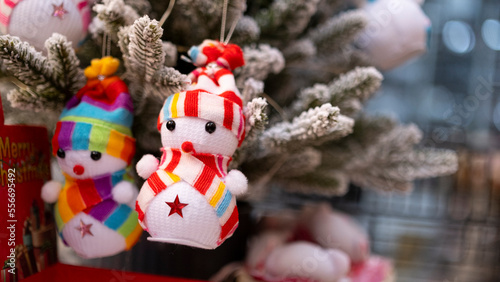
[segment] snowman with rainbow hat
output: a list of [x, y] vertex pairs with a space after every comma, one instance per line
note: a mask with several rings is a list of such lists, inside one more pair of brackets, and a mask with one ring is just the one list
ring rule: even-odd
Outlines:
[[88, 82], [67, 104], [61, 115], [52, 142], [53, 152], [65, 177], [65, 184], [54, 181], [47, 182], [42, 188], [42, 199], [49, 203], [56, 203], [54, 212], [59, 234], [65, 243], [83, 258], [92, 258], [110, 256], [131, 248], [138, 240], [142, 232], [137, 220], [138, 216], [133, 208], [137, 194], [137, 189], [127, 172], [131, 164], [135, 151], [135, 141], [130, 130], [133, 120], [133, 104], [126, 85], [119, 77], [113, 75], [119, 64], [118, 60], [110, 57], [93, 60], [92, 65], [85, 70]]

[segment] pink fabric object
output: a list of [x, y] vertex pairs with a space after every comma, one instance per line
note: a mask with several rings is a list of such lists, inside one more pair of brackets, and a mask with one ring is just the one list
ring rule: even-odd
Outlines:
[[302, 241], [286, 242], [286, 233], [269, 231], [262, 234], [253, 239], [249, 247], [249, 251], [246, 260], [246, 265], [250, 274], [257, 279], [272, 282], [299, 281], [337, 281], [346, 275], [349, 270], [350, 261], [347, 255], [338, 250], [325, 248], [310, 242]]
[[391, 261], [385, 258], [377, 256], [373, 256], [364, 262], [352, 265], [351, 270], [348, 276], [350, 282], [391, 282], [396, 281], [393, 266]]
[[361, 227], [348, 216], [334, 210], [327, 204], [319, 204], [321, 205], [305, 207], [300, 213], [286, 212], [281, 212], [276, 216], [271, 216], [264, 218], [261, 224], [265, 231], [251, 240], [245, 262], [246, 269], [255, 279], [272, 282], [297, 281], [343, 281], [350, 267], [351, 262], [362, 263], [369, 257], [370, 251], [368, 237]]
[[306, 209], [303, 214], [301, 224], [302, 228], [308, 232], [311, 240], [326, 248], [335, 248], [341, 250], [347, 254], [354, 263], [361, 262], [367, 259], [370, 255], [369, 239], [365, 231], [349, 216], [334, 210], [327, 204], [322, 204], [316, 207]]

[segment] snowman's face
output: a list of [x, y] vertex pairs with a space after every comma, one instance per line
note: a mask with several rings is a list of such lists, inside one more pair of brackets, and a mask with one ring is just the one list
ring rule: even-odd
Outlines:
[[65, 151], [60, 148], [57, 153], [57, 158], [60, 169], [73, 178], [78, 179], [94, 178], [98, 176], [115, 172], [123, 169], [127, 167], [127, 163], [123, 160], [101, 152], [84, 150], [69, 150]]
[[185, 146], [190, 142], [193, 148], [196, 153], [201, 153], [218, 154], [228, 156], [233, 155], [238, 145], [238, 141], [234, 134], [229, 130], [210, 121], [205, 119], [193, 117], [181, 117], [169, 120], [168, 120], [162, 124], [161, 131], [161, 139], [163, 147], [176, 148], [189, 151], [189, 146]]

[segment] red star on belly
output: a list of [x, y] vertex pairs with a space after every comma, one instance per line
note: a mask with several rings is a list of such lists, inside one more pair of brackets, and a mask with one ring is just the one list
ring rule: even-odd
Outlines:
[[92, 225], [93, 224], [85, 224], [81, 219], [80, 222], [80, 226], [75, 228], [81, 232], [82, 238], [87, 234], [93, 236], [92, 231], [91, 233], [90, 229]]
[[175, 202], [164, 202], [169, 205], [171, 209], [169, 215], [167, 216], [170, 216], [175, 213], [179, 214], [182, 218], [183, 217], [182, 210], [184, 207], [188, 205], [189, 204], [184, 203], [180, 203], [178, 195], [177, 195], [174, 201]]

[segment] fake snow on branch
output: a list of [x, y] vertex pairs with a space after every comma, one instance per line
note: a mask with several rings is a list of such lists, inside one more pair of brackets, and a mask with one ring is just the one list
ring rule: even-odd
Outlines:
[[355, 133], [329, 145], [324, 152], [322, 167], [332, 170], [339, 170], [346, 174], [351, 182], [362, 187], [371, 188], [387, 191], [410, 191], [415, 179], [441, 176], [453, 173], [457, 168], [457, 157], [454, 151], [429, 148], [422, 149], [415, 146], [421, 141], [422, 133], [415, 125], [399, 125], [392, 120], [385, 118], [363, 118], [356, 120]]
[[[161, 39], [163, 32], [157, 20], [151, 20], [147, 15], [134, 22], [132, 26], [120, 28], [119, 36], [119, 44], [123, 57], [127, 71], [126, 76], [130, 83], [130, 88], [138, 91], [142, 88], [140, 92], [147, 96], [152, 95], [162, 99], [176, 92], [184, 90], [190, 82], [187, 76], [170, 67], [165, 66], [165, 45]], [[134, 96], [136, 100], [143, 96], [136, 93]]]
[[342, 13], [338, 16], [332, 18], [327, 21], [313, 30], [309, 32], [308, 38], [315, 44], [318, 50], [318, 53], [324, 56], [329, 56], [343, 47], [351, 43], [360, 32], [363, 31], [367, 24], [367, 18], [364, 12], [355, 10]]
[[287, 116], [292, 116], [308, 108], [315, 107], [322, 104], [327, 103], [338, 106], [344, 115], [352, 116], [362, 109], [364, 102], [380, 87], [383, 77], [375, 68], [371, 67], [363, 68], [359, 67], [349, 72], [342, 75], [327, 85], [323, 84], [317, 84], [312, 87], [302, 90], [293, 104], [287, 111]]
[[245, 46], [243, 49], [245, 65], [239, 68], [234, 71], [238, 87], [242, 88], [244, 83], [249, 78], [264, 81], [271, 73], [276, 74], [282, 71], [285, 66], [285, 61], [283, 56], [279, 49], [271, 47], [270, 45], [264, 44], [257, 45], [253, 44], [250, 46]]
[[260, 26], [263, 34], [270, 35], [273, 37], [290, 38], [296, 37], [306, 29], [312, 17], [316, 11], [319, 0], [301, 0], [295, 1], [277, 0], [272, 3], [270, 7], [261, 11], [256, 17], [257, 22]]
[[132, 7], [128, 5], [122, 0], [104, 0], [101, 4], [97, 4], [92, 8], [97, 14], [90, 27], [90, 31], [95, 39], [100, 38], [104, 33], [111, 37], [112, 41], [116, 42], [118, 39], [117, 35], [120, 27], [132, 25], [139, 17], [139, 15]]
[[57, 81], [60, 86], [67, 90], [69, 95], [76, 93], [80, 88], [84, 86], [86, 79], [82, 70], [79, 66], [80, 63], [75, 53], [71, 43], [62, 35], [55, 33], [50, 38], [46, 40], [45, 45], [48, 52], [48, 62], [52, 69], [52, 75], [54, 80]]
[[343, 137], [351, 133], [354, 122], [351, 118], [341, 116], [339, 108], [328, 103], [318, 107], [310, 109], [296, 117], [290, 122], [284, 121], [274, 125], [263, 133], [260, 139], [260, 143], [267, 153], [273, 153], [285, 151], [299, 150], [305, 146]]
[[135, 21], [130, 31], [129, 36], [127, 70], [132, 74], [143, 77], [145, 83], [150, 83], [155, 72], [161, 68], [164, 64], [164, 56], [161, 38], [163, 30], [159, 25], [158, 21], [150, 19], [147, 15]]
[[19, 38], [8, 35], [0, 36], [0, 57], [3, 66], [6, 70], [8, 75], [14, 78], [14, 83], [20, 88], [12, 90], [8, 95], [8, 98], [13, 107], [29, 110], [39, 111], [48, 109], [57, 111], [61, 110], [65, 103], [84, 83], [83, 73], [79, 67], [79, 61], [75, 54], [71, 45], [64, 36], [55, 33], [51, 38], [47, 39], [45, 45], [48, 51], [48, 57], [45, 57], [26, 42], [22, 42]]

